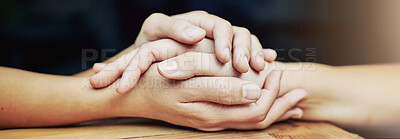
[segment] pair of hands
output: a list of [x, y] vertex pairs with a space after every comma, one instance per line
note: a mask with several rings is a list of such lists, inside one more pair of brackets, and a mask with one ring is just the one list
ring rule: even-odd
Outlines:
[[[255, 71], [261, 71], [265, 68], [264, 59], [270, 62], [274, 60], [276, 56], [276, 52], [270, 49], [264, 50], [270, 54], [265, 57], [262, 53], [262, 47], [260, 43], [252, 44], [252, 35], [246, 28], [233, 26], [227, 21], [218, 17], [207, 13], [203, 11], [195, 11], [170, 17], [159, 13], [153, 14], [146, 19], [138, 36], [134, 45], [141, 48], [136, 51], [131, 51], [109, 64], [96, 64], [94, 68], [102, 67], [102, 70], [90, 79], [91, 85], [95, 88], [100, 88], [108, 86], [121, 76], [120, 86], [117, 87], [117, 93], [126, 93], [136, 86], [136, 84], [140, 77], [148, 68], [153, 62], [166, 60], [189, 51], [194, 51], [193, 45], [207, 37], [215, 40], [215, 54], [220, 62], [225, 63], [229, 62], [231, 53], [233, 49], [233, 64], [237, 71], [244, 73], [250, 69], [250, 65]], [[162, 47], [150, 47], [147, 43], [158, 40], [164, 38], [169, 38], [188, 45], [178, 48], [170, 46]], [[201, 49], [201, 52], [210, 51], [214, 50]]]
[[[264, 60], [271, 61], [276, 57], [276, 52], [271, 54], [271, 50], [262, 51], [262, 47], [257, 38], [249, 33], [229, 32], [229, 28], [234, 28], [224, 20], [212, 15], [202, 12], [193, 12], [171, 17], [157, 14], [150, 16], [145, 22], [134, 45], [139, 46], [110, 64], [97, 64], [93, 68], [97, 74], [90, 80], [93, 87], [101, 87], [106, 86], [118, 79], [123, 74], [116, 91], [121, 93], [130, 92], [124, 95], [110, 94], [108, 103], [114, 107], [118, 116], [129, 116], [142, 117], [162, 120], [173, 124], [191, 127], [206, 131], [214, 131], [226, 129], [264, 129], [274, 122], [302, 116], [302, 110], [298, 108], [292, 108], [307, 94], [302, 90], [293, 90], [278, 98], [280, 80], [282, 75], [282, 70], [274, 70], [270, 72], [264, 68], [265, 64]], [[187, 28], [196, 28], [195, 25], [205, 28], [205, 34], [201, 35], [198, 40], [182, 35], [182, 31]], [[233, 37], [233, 61], [226, 60], [226, 54], [223, 50], [229, 47], [229, 56], [232, 42]], [[248, 63], [246, 52], [251, 53], [250, 68]], [[215, 42], [204, 38], [206, 34], [210, 38], [214, 38]], [[107, 82], [94, 82], [102, 79], [106, 78]], [[160, 38], [168, 37], [177, 40], [161, 39]], [[160, 63], [152, 64], [152, 62], [166, 60]]]

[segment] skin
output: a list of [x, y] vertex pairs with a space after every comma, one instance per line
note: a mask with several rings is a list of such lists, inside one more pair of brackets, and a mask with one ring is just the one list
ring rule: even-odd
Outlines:
[[[116, 79], [112, 79], [103, 86], [96, 86], [95, 77], [91, 77], [95, 73], [90, 70], [71, 76], [63, 76], [49, 75], [2, 67], [0, 73], [4, 78], [0, 78], [1, 86], [1, 105], [0, 128], [36, 127], [62, 125], [97, 119], [126, 116], [158, 119], [178, 125], [186, 126], [208, 131], [222, 130], [227, 128], [240, 129], [258, 129], [265, 128], [274, 122], [292, 118], [299, 118], [302, 114], [302, 109], [292, 107], [307, 94], [302, 90], [294, 90], [284, 96], [275, 99], [279, 91], [279, 84], [282, 74], [280, 70], [266, 79], [255, 82], [243, 80], [237, 77], [200, 77], [178, 82], [172, 82], [162, 77], [157, 71], [155, 66], [150, 66], [150, 68], [139, 81], [141, 85], [133, 89], [129, 89], [130, 95], [121, 96], [115, 93], [116, 84], [108, 85]], [[127, 56], [135, 59], [135, 55], [151, 51], [143, 45], [155, 47], [155, 40], [168, 37], [187, 44], [196, 44], [205, 37], [201, 35], [189, 37], [182, 35], [183, 30], [199, 28], [193, 25], [201, 26], [206, 32], [206, 36], [215, 39], [215, 44], [199, 43], [213, 48], [201, 46], [191, 46], [201, 52], [210, 52], [217, 54], [212, 56], [220, 62], [228, 62], [226, 66], [248, 68], [247, 61], [232, 61], [221, 56], [221, 49], [228, 45], [230, 55], [232, 41], [236, 53], [243, 51], [250, 52], [250, 47], [255, 52], [262, 49], [260, 43], [255, 47], [251, 47], [250, 33], [243, 28], [231, 26], [227, 21], [200, 11], [169, 17], [162, 14], [153, 14], [145, 22], [135, 44], [114, 57], [108, 60], [109, 64], [98, 64], [93, 68], [100, 67], [98, 73], [109, 71], [110, 67], [124, 70], [132, 65], [126, 64], [133, 62]], [[228, 81], [228, 85], [223, 88], [216, 86], [202, 86], [201, 81], [221, 80]], [[256, 97], [248, 98], [243, 91], [243, 87], [250, 84], [256, 87]], [[264, 61], [260, 59], [256, 62], [249, 62], [258, 70], [264, 69]], [[276, 55], [275, 51], [268, 50], [271, 54], [262, 56], [267, 62], [275, 59]], [[122, 65], [111, 65], [121, 57], [130, 60]], [[160, 84], [167, 85], [167, 88], [161, 86], [161, 88], [154, 87], [151, 80], [161, 81]], [[181, 86], [173, 87], [177, 84], [193, 84], [196, 88], [185, 88]], [[164, 94], [169, 91], [169, 95], [159, 94], [162, 89]], [[242, 115], [236, 119], [230, 115]], [[192, 50], [190, 48], [175, 55]], [[190, 19], [193, 17], [201, 17], [201, 19]], [[177, 115], [185, 120], [176, 119]], [[250, 111], [243, 115], [242, 111]], [[175, 43], [176, 48], [182, 48]], [[232, 36], [236, 35], [234, 42]], [[237, 59], [234, 53], [233, 58]], [[120, 76], [120, 71], [116, 77]], [[149, 90], [148, 86], [153, 86]], [[258, 59], [254, 57], [253, 61]], [[102, 89], [93, 89], [93, 87]]]
[[[108, 87], [100, 89], [92, 89], [87, 79], [96, 72], [101, 72], [106, 65], [99, 65], [94, 67], [94, 71], [83, 72], [73, 77], [42, 74], [7, 68], [0, 68], [1, 83], [0, 98], [0, 118], [1, 128], [30, 127], [61, 125], [96, 119], [125, 116], [152, 118], [162, 120], [178, 125], [187, 126], [207, 131], [214, 131], [228, 128], [241, 129], [262, 129], [274, 122], [290, 118], [301, 118], [307, 120], [328, 121], [352, 129], [358, 129], [361, 125], [366, 132], [375, 132], [377, 127], [383, 127], [383, 129], [398, 129], [400, 104], [400, 88], [395, 84], [399, 82], [399, 65], [374, 65], [334, 67], [320, 64], [308, 63], [282, 63], [276, 62], [271, 64], [265, 63], [265, 68], [260, 72], [255, 72], [251, 69], [246, 74], [241, 74], [235, 70], [235, 62], [221, 65], [217, 46], [215, 46], [217, 56], [206, 52], [186, 52], [173, 58], [178, 64], [178, 74], [166, 74], [157, 63], [151, 65], [148, 70], [138, 82], [144, 86], [138, 86], [124, 96], [114, 93], [118, 80]], [[251, 83], [257, 84], [263, 88], [260, 92], [260, 97], [256, 100], [245, 100], [242, 91], [238, 86]], [[229, 83], [227, 88], [203, 86], [197, 83], [210, 80], [225, 80]], [[119, 57], [131, 52], [139, 52], [137, 48], [131, 47], [108, 61], [112, 62]], [[148, 81], [154, 80], [168, 86], [153, 89], [155, 84]], [[306, 100], [292, 108], [298, 102], [306, 95], [305, 90], [297, 90], [294, 88], [304, 88], [308, 93]], [[199, 87], [186, 88], [176, 84], [194, 84]], [[201, 61], [209, 61], [210, 63], [201, 67], [212, 66], [206, 69], [195, 67], [205, 63]], [[194, 60], [192, 64], [181, 64], [188, 58]], [[173, 81], [164, 78], [183, 80], [189, 78], [189, 80]], [[283, 77], [280, 70], [271, 70], [277, 68], [284, 70]], [[278, 89], [281, 75], [282, 86]], [[169, 94], [160, 94], [160, 89]], [[270, 57], [264, 52], [264, 59]], [[204, 76], [225, 76], [223, 77], [202, 77]], [[230, 116], [236, 114], [241, 115], [233, 118]], [[250, 111], [243, 115], [242, 110]], [[209, 92], [218, 92], [219, 96]], [[176, 115], [181, 118], [176, 122]], [[156, 37], [155, 41], [163, 37]], [[205, 46], [215, 47], [211, 44]], [[243, 104], [238, 106], [230, 104]], [[275, 101], [276, 95], [280, 96]], [[149, 43], [144, 40], [143, 44]], [[216, 41], [215, 45], [221, 44]], [[187, 68], [192, 69], [188, 72]]]
[[[161, 76], [155, 62], [141, 78], [138, 85], [130, 93], [122, 95], [114, 92], [119, 80], [106, 88], [98, 89], [93, 89], [88, 80], [94, 73], [90, 71], [84, 72], [74, 76], [62, 76], [42, 74], [4, 67], [0, 68], [1, 83], [0, 98], [0, 128], [10, 128], [31, 127], [52, 126], [70, 124], [91, 120], [115, 117], [141, 117], [162, 120], [177, 125], [190, 127], [205, 131], [216, 131], [226, 129], [263, 129], [275, 122], [292, 118], [297, 119], [302, 116], [302, 110], [294, 106], [306, 96], [305, 90], [294, 90], [278, 98], [280, 80], [283, 72], [279, 70], [272, 72], [268, 78], [253, 78], [260, 74], [252, 70], [243, 75], [235, 70], [235, 76], [229, 77], [195, 77], [182, 81], [170, 80]], [[185, 54], [206, 54], [214, 61], [213, 65], [222, 65], [213, 53], [213, 41], [205, 40], [197, 44], [198, 51], [206, 51], [212, 53], [200, 52], [190, 52]], [[258, 96], [249, 100], [243, 92], [243, 87], [250, 84], [255, 85]], [[149, 45], [159, 46], [159, 42], [167, 44], [173, 40], [161, 40], [150, 43]], [[223, 65], [230, 69], [234, 69], [232, 61]], [[185, 44], [174, 43], [178, 49]], [[194, 70], [192, 76], [201, 75]], [[131, 51], [138, 51], [137, 47]], [[242, 80], [246, 78], [255, 80]]]
[[[276, 116], [268, 116], [272, 113], [278, 114], [283, 112], [273, 112], [277, 110], [283, 110], [274, 108], [274, 104], [282, 105], [289, 104], [284, 102], [299, 102], [306, 92], [300, 90], [286, 91], [295, 88], [302, 88], [308, 92], [305, 100], [298, 104], [296, 108], [289, 110], [295, 103], [286, 106], [288, 111], [280, 117], [287, 117], [287, 114], [301, 108], [305, 115], [297, 117], [306, 120], [328, 121], [354, 130], [361, 125], [367, 132], [376, 133], [376, 127], [396, 128], [399, 124], [398, 114], [400, 109], [399, 98], [399, 87], [393, 84], [399, 81], [399, 65], [381, 65], [347, 66], [336, 67], [312, 63], [278, 63], [267, 64], [266, 68], [261, 72], [249, 72], [245, 74], [240, 74], [227, 64], [221, 65], [214, 55], [209, 53], [189, 52], [174, 58], [177, 62], [186, 59], [192, 59], [198, 64], [185, 64], [177, 67], [187, 67], [203, 64], [202, 60], [209, 61], [212, 68], [193, 68], [193, 74], [181, 74], [181, 76], [164, 74], [160, 74], [160, 67], [154, 63], [143, 76], [141, 84], [145, 87], [138, 87], [125, 96], [114, 93], [114, 88], [117, 82], [107, 88], [95, 90], [91, 88], [86, 77], [70, 77], [41, 74], [6, 68], [0, 68], [1, 80], [1, 97], [0, 106], [2, 107], [0, 121], [2, 128], [47, 126], [69, 124], [87, 120], [118, 116], [126, 116], [145, 117], [163, 120], [179, 125], [187, 126], [207, 131], [221, 130], [226, 128], [245, 129], [257, 129], [264, 128], [273, 122], [268, 120], [282, 120]], [[224, 95], [212, 98], [213, 93], [206, 94], [212, 90], [216, 91], [222, 89], [199, 85], [200, 90], [196, 90], [196, 87], [192, 88], [195, 94], [189, 94], [185, 91], [180, 91], [178, 84], [191, 81], [201, 80], [220, 79], [225, 77], [190, 77], [194, 75], [223, 76], [234, 76], [225, 78], [229, 81], [245, 84], [251, 80], [257, 84], [262, 84], [257, 80], [270, 75], [275, 75], [270, 86], [278, 82], [279, 72], [271, 72], [277, 67], [285, 71], [282, 77], [279, 96], [273, 103], [266, 101], [264, 107], [273, 104], [267, 113], [257, 118], [253, 117], [257, 113], [252, 113], [241, 120], [231, 120], [228, 114], [221, 118], [219, 112], [231, 112], [238, 107], [234, 105], [217, 105], [197, 101], [207, 99], [209, 103], [217, 101], [221, 104], [236, 104], [242, 102], [248, 104], [242, 106], [250, 112], [259, 112], [255, 106], [245, 107], [256, 103], [244, 102], [240, 91], [224, 91], [228, 92], [236, 92], [236, 95]], [[149, 81], [154, 80], [171, 87], [163, 87], [152, 89], [155, 85]], [[173, 82], [165, 78], [191, 79]], [[165, 89], [161, 92], [171, 92], [170, 95], [160, 94], [160, 89]], [[188, 108], [178, 106], [185, 106], [187, 102], [192, 102]], [[173, 121], [177, 115], [182, 117], [177, 121]], [[290, 97], [283, 97], [289, 94], [294, 94]], [[261, 96], [257, 102], [263, 98], [271, 98]], [[227, 107], [226, 111], [218, 109]], [[299, 115], [293, 115], [288, 117], [293, 118]], [[165, 114], [153, 110], [157, 109]], [[178, 122], [185, 118], [185, 122]], [[268, 85], [262, 88], [267, 89]], [[263, 83], [268, 84], [268, 80]], [[261, 120], [265, 115], [265, 119]]]
[[[138, 36], [135, 42], [135, 46], [140, 48], [136, 53], [132, 53], [124, 56], [119, 59], [104, 66], [103, 70], [99, 72], [90, 79], [91, 85], [95, 88], [100, 88], [108, 86], [121, 76], [121, 86], [117, 86], [116, 92], [121, 93], [126, 93], [135, 87], [140, 77], [149, 67], [154, 62], [161, 61], [181, 54], [186, 51], [178, 51], [168, 54], [167, 57], [162, 58], [158, 55], [155, 55], [157, 49], [152, 49], [143, 44], [165, 38], [170, 38], [185, 44], [195, 44], [207, 37], [215, 40], [215, 48], [214, 48], [216, 56], [220, 62], [225, 63], [230, 62], [232, 52], [233, 56], [232, 58], [235, 69], [242, 73], [244, 73], [248, 71], [250, 67], [257, 71], [262, 71], [264, 68], [264, 56], [262, 53], [262, 47], [252, 47], [251, 34], [248, 29], [241, 27], [233, 26], [227, 21], [221, 18], [203, 11], [194, 11], [192, 12], [176, 15], [170, 17], [163, 14], [157, 13], [151, 15], [146, 19]], [[148, 56], [149, 52], [154, 55]]]
[[[399, 136], [398, 131], [400, 128], [400, 120], [398, 116], [400, 113], [400, 87], [396, 85], [400, 80], [400, 65], [374, 65], [352, 66], [331, 66], [313, 63], [285, 63], [275, 62], [268, 63], [266, 69], [258, 74], [250, 77], [253, 80], [267, 76], [270, 70], [278, 68], [285, 71], [283, 76], [279, 95], [283, 95], [290, 90], [298, 88], [306, 90], [308, 94], [305, 100], [296, 106], [303, 110], [304, 114], [301, 119], [306, 120], [321, 121], [325, 121], [333, 123], [343, 127], [351, 131], [359, 133], [366, 136], [375, 137], [388, 137]], [[194, 59], [195, 63], [206, 63], [197, 61], [210, 61], [211, 58], [204, 58], [204, 54], [195, 54], [195, 56], [189, 56], [193, 54], [189, 54], [186, 56], [181, 55], [165, 61], [174, 60], [178, 62], [178, 71], [173, 74], [170, 74], [159, 71], [163, 77], [171, 79], [184, 79], [193, 77], [194, 74], [188, 73], [187, 69], [195, 69], [196, 73], [207, 76], [234, 76], [235, 74], [232, 69], [219, 65], [209, 68], [208, 64], [204, 65], [188, 64], [184, 62], [188, 59]], [[244, 76], [243, 79], [250, 80]], [[208, 67], [206, 69], [198, 67]], [[252, 73], [241, 74], [248, 75]]]
[[[277, 68], [285, 71], [282, 78], [279, 97], [292, 90], [298, 88], [302, 88], [308, 92], [306, 99], [296, 106], [300, 108], [304, 111], [304, 115], [300, 118], [305, 120], [324, 121], [331, 122], [358, 133], [364, 133], [363, 135], [377, 134], [394, 135], [398, 136], [397, 132], [400, 127], [400, 119], [396, 116], [400, 114], [400, 86], [395, 85], [400, 81], [400, 64], [387, 65], [334, 66], [313, 63], [283, 63], [279, 62], [267, 63], [265, 69], [260, 72], [251, 72], [240, 74], [232, 68], [226, 65], [219, 64], [212, 52], [208, 53], [188, 52], [173, 58], [168, 59], [158, 64], [158, 72], [164, 77], [168, 79], [182, 80], [192, 78], [199, 75], [204, 76], [237, 77], [247, 80], [251, 80], [259, 84], [272, 70]], [[164, 72], [162, 63], [170, 63], [174, 60], [177, 64], [177, 70], [173, 72]], [[257, 38], [253, 37], [253, 41], [257, 43]], [[212, 47], [212, 42], [205, 46]], [[265, 55], [269, 55], [266, 50]]]

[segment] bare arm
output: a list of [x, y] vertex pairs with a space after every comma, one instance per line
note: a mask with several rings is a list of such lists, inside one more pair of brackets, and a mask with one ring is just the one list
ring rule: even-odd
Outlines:
[[400, 129], [400, 118], [397, 117], [400, 115], [400, 66], [399, 64], [347, 66], [330, 66], [321, 64], [305, 63], [276, 63], [273, 67], [277, 66], [286, 70], [282, 78], [281, 93], [296, 88], [304, 88], [308, 93], [307, 100], [298, 105], [304, 110], [304, 115], [302, 119], [310, 120], [327, 121], [334, 123], [358, 133], [370, 133], [374, 134], [382, 132], [389, 137]]
[[[274, 122], [291, 118], [300, 118], [302, 111], [298, 108], [291, 108], [305, 96], [305, 92], [297, 90], [290, 92], [276, 99], [279, 89], [280, 73], [271, 74], [267, 80], [272, 80], [263, 84], [265, 79], [249, 81], [233, 77], [196, 77], [182, 81], [173, 81], [163, 78], [157, 70], [157, 64], [153, 64], [140, 80], [139, 86], [133, 89], [130, 93], [122, 95], [115, 92], [115, 85], [118, 81], [103, 89], [92, 89], [88, 81], [88, 77], [76, 77], [49, 75], [2, 67], [0, 69], [0, 104], [1, 108], [0, 115], [0, 129], [7, 128], [37, 127], [63, 125], [77, 123], [83, 121], [114, 117], [141, 117], [162, 120], [177, 125], [186, 126], [208, 131], [222, 130], [227, 128], [238, 129], [264, 129]], [[248, 96], [243, 90], [249, 91], [249, 84], [260, 84], [269, 89], [263, 89], [259, 94], [258, 98]], [[204, 84], [210, 81], [221, 82], [223, 86]], [[216, 59], [215, 55], [207, 54], [213, 60], [215, 65], [221, 65]], [[232, 62], [226, 65], [232, 69]], [[253, 88], [250, 92], [257, 90]], [[237, 117], [230, 116], [235, 114]]]
[[62, 125], [75, 123], [88, 120], [111, 117], [110, 113], [106, 112], [111, 110], [105, 103], [101, 103], [101, 98], [106, 93], [106, 90], [95, 90], [91, 88], [86, 78], [50, 75], [36, 73], [15, 69], [0, 67], [0, 108], [0, 128], [26, 127], [45, 126]]
[[[366, 132], [375, 133], [380, 132], [377, 130], [396, 131], [400, 130], [400, 120], [398, 116], [400, 113], [400, 65], [375, 65], [353, 66], [331, 66], [313, 63], [284, 63], [277, 62], [270, 64], [266, 63], [267, 66], [264, 71], [258, 73], [250, 72], [238, 76], [243, 79], [255, 81], [266, 77], [272, 69], [279, 68], [285, 71], [282, 79], [280, 95], [283, 95], [290, 90], [298, 88], [303, 88], [308, 92], [307, 99], [298, 105], [298, 106], [304, 110], [304, 115], [302, 119], [309, 120], [326, 121], [334, 123], [355, 131], [361, 129]], [[170, 63], [175, 60], [178, 66], [181, 71], [170, 74], [161, 70], [163, 76], [172, 79], [187, 79], [193, 76], [186, 69], [200, 69], [204, 75], [215, 74], [222, 76], [235, 76], [235, 72], [231, 69], [222, 65], [215, 67], [204, 65], [191, 65], [184, 61], [199, 58], [206, 63], [211, 60], [203, 58], [207, 56], [199, 56], [192, 58], [187, 56], [177, 57], [178, 58], [169, 59]]]

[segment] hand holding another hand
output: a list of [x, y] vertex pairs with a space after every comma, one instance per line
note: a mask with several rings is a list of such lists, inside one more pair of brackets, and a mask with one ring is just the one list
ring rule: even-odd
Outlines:
[[[177, 125], [192, 127], [200, 130], [209, 131], [214, 131], [226, 129], [262, 129], [277, 121], [284, 120], [291, 118], [300, 118], [302, 115], [302, 110], [298, 108], [294, 107], [307, 94], [302, 90], [293, 90], [278, 98], [280, 80], [283, 72], [279, 70], [274, 70], [269, 74], [264, 71], [259, 73], [252, 70], [244, 74], [238, 72], [233, 68], [232, 61], [222, 65], [216, 57], [207, 47], [212, 47], [212, 40], [204, 40], [195, 47], [188, 47], [201, 51], [208, 50], [209, 53], [205, 52], [188, 52], [157, 64], [152, 64], [139, 80], [138, 85], [129, 93], [124, 95], [110, 94], [108, 102], [117, 102], [119, 103], [107, 104], [115, 109], [115, 116], [129, 116], [151, 118], [165, 121]], [[180, 43], [172, 43], [172, 40], [158, 40], [148, 44], [148, 48], [162, 45], [183, 48]], [[166, 73], [171, 71], [163, 70], [165, 63], [172, 60], [176, 61], [176, 68], [166, 68], [174, 70], [172, 74]], [[101, 71], [101, 67], [96, 67], [95, 72]], [[187, 79], [185, 80], [172, 80], [174, 79]], [[243, 79], [254, 79], [249, 81]], [[259, 86], [263, 86], [261, 90]], [[172, 64], [165, 64], [169, 66]]]
[[[215, 48], [212, 48], [212, 52], [215, 53], [218, 60], [223, 63], [229, 62], [231, 53], [233, 49], [233, 65], [238, 72], [245, 73], [250, 69], [250, 65], [255, 71], [262, 71], [264, 68], [264, 56], [261, 52], [262, 48], [260, 44], [252, 44], [252, 36], [247, 29], [240, 27], [233, 26], [226, 20], [202, 11], [192, 12], [176, 15], [170, 17], [163, 14], [156, 13], [149, 16], [143, 24], [142, 28], [134, 44], [138, 49], [131, 51], [113, 62], [108, 64], [97, 64], [95, 67], [99, 66], [104, 68], [90, 79], [91, 85], [95, 88], [100, 88], [108, 86], [117, 79], [121, 77], [120, 85], [116, 88], [118, 93], [125, 93], [134, 88], [141, 75], [145, 72], [152, 63], [174, 57], [180, 54], [202, 48], [195, 48], [197, 43], [201, 41], [206, 37], [211, 38], [215, 40]], [[159, 40], [164, 38], [171, 38], [182, 43], [179, 49], [174, 48], [165, 44], [155, 45], [149, 45], [154, 41]], [[272, 57], [276, 57], [275, 51], [270, 50]], [[272, 61], [271, 57], [266, 57], [267, 60]], [[171, 42], [173, 44], [178, 42]]]

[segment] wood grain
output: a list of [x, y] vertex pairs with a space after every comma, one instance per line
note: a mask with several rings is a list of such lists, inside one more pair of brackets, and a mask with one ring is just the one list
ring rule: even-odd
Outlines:
[[189, 128], [176, 126], [163, 122], [154, 120], [135, 118], [118, 118], [116, 119], [110, 119], [88, 122], [70, 126], [60, 127], [39, 128], [21, 129], [16, 129], [0, 130], [0, 138], [272, 138], [287, 139], [298, 138], [302, 139], [313, 138], [352, 138], [357, 139], [362, 137], [348, 132], [328, 123], [318, 122], [288, 121], [275, 124], [264, 130], [246, 131], [228, 130], [217, 132], [203, 132]]

